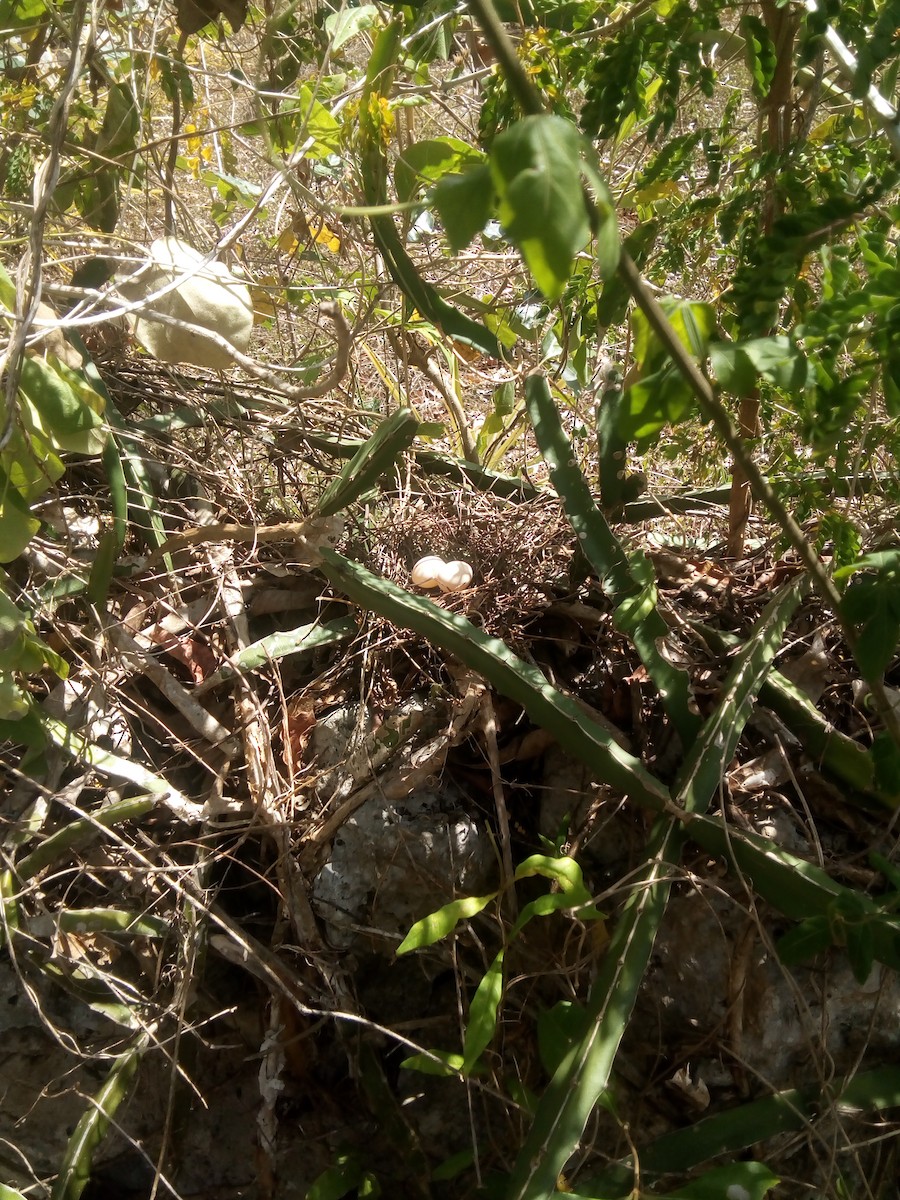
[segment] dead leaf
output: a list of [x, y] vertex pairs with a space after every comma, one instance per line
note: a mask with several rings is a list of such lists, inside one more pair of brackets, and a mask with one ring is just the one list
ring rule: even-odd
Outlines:
[[707, 1087], [703, 1080], [697, 1075], [692, 1079], [690, 1073], [690, 1066], [678, 1070], [668, 1082], [669, 1086], [681, 1092], [693, 1109], [697, 1111], [704, 1111], [710, 1105], [710, 1095]]
[[811, 700], [816, 705], [833, 677], [834, 673], [826, 651], [824, 641], [821, 635], [816, 633], [809, 651], [780, 667], [781, 673], [787, 678]]
[[217, 669], [216, 657], [206, 643], [197, 638], [191, 637], [186, 637], [166, 647], [165, 652], [172, 658], [186, 667], [190, 673], [192, 681], [196, 684], [201, 683]]
[[790, 777], [783, 753], [777, 747], [737, 767], [728, 774], [728, 785], [734, 790], [749, 792], [772, 789], [781, 785]]
[[248, 6], [247, 0], [176, 0], [176, 22], [180, 30], [189, 35], [197, 32], [210, 22], [216, 21], [221, 14], [227, 18], [234, 32], [241, 28], [246, 18]]
[[284, 743], [283, 760], [288, 770], [292, 773], [303, 764], [306, 749], [313, 729], [317, 722], [315, 714], [315, 699], [307, 694], [293, 699], [287, 703], [284, 716]]

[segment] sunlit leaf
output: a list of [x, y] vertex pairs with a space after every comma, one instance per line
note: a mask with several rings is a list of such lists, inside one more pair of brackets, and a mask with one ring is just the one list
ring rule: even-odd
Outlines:
[[364, 4], [354, 8], [342, 8], [338, 11], [330, 14], [325, 20], [325, 28], [331, 40], [330, 44], [332, 52], [338, 51], [342, 46], [360, 33], [373, 28], [379, 20], [379, 11], [376, 5]]
[[481, 896], [460, 898], [448, 904], [414, 924], [396, 952], [399, 955], [431, 945], [445, 937], [454, 930], [459, 923], [470, 918], [480, 912], [496, 897], [497, 892]]
[[338, 1156], [336, 1162], [319, 1175], [306, 1192], [305, 1200], [340, 1200], [350, 1192], [355, 1191], [363, 1176], [363, 1169], [355, 1154], [343, 1154]]
[[465, 1075], [471, 1071], [493, 1038], [496, 1028], [498, 1010], [503, 991], [504, 980], [503, 975], [504, 951], [500, 950], [482, 979], [471, 1002], [464, 1043], [462, 1071]]
[[416, 1071], [423, 1074], [434, 1075], [444, 1077], [458, 1075], [463, 1068], [463, 1056], [459, 1054], [433, 1050], [428, 1054], [416, 1054], [402, 1061], [400, 1065], [403, 1069]]
[[585, 247], [592, 233], [586, 199], [582, 184], [582, 139], [572, 123], [552, 115], [525, 117], [496, 138], [491, 149], [490, 166], [498, 197], [498, 215], [507, 235], [519, 248], [539, 288], [550, 301], [558, 300], [570, 276], [575, 255]]
[[29, 507], [19, 492], [11, 483], [4, 471], [0, 468], [0, 563], [12, 562], [19, 555], [40, 527], [40, 522], [32, 515]]
[[764, 378], [785, 391], [797, 390], [811, 383], [810, 366], [805, 356], [791, 339], [785, 336], [751, 339], [738, 343], [711, 342], [708, 348], [711, 364], [717, 380], [725, 391], [737, 396], [749, 396], [756, 387], [760, 378]]
[[413, 199], [427, 187], [452, 174], [463, 174], [470, 165], [476, 165], [485, 161], [484, 154], [458, 138], [444, 137], [416, 142], [404, 148], [398, 157], [394, 170], [394, 179], [398, 200], [405, 202]]

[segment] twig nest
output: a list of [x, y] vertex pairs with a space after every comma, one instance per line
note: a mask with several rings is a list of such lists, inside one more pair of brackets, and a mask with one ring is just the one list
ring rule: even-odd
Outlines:
[[[249, 289], [234, 276], [223, 263], [211, 262], [204, 265], [204, 256], [188, 244], [169, 235], [151, 243], [149, 260], [137, 274], [119, 282], [119, 291], [125, 299], [133, 302], [146, 299], [162, 288], [184, 277], [177, 287], [149, 303], [148, 308], [161, 314], [219, 334], [242, 354], [248, 350], [253, 326], [253, 307]], [[162, 323], [140, 313], [128, 317], [134, 336], [149, 353], [164, 362], [193, 364], [216, 369], [226, 369], [233, 364], [233, 357], [228, 350], [189, 330]]]
[[457, 560], [448, 563], [438, 556], [426, 556], [418, 561], [411, 570], [411, 579], [413, 584], [427, 589], [438, 587], [445, 593], [464, 590], [471, 583], [473, 576], [473, 569], [468, 563]]
[[469, 586], [473, 577], [473, 569], [469, 564], [463, 561], [455, 560], [445, 564], [436, 581], [442, 592], [455, 592], [463, 590]]

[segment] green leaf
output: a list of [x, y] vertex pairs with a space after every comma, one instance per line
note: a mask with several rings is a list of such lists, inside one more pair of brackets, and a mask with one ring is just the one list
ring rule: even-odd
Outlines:
[[474, 1155], [471, 1149], [467, 1149], [450, 1156], [431, 1171], [431, 1178], [432, 1182], [450, 1181], [472, 1164]]
[[[41, 750], [45, 747], [47, 739], [39, 713], [33, 706], [19, 718], [6, 719], [0, 718], [0, 742], [7, 742], [25, 746], [32, 750]], [[0, 713], [5, 705], [4, 692], [8, 685], [13, 686], [9, 676], [4, 676], [0, 672]]]
[[4, 947], [10, 938], [16, 935], [21, 925], [21, 914], [18, 901], [19, 897], [19, 891], [16, 878], [11, 870], [5, 869], [0, 872], [0, 948]]
[[111, 582], [120, 547], [115, 530], [109, 528], [101, 536], [94, 559], [91, 565], [87, 591], [92, 604], [100, 611], [105, 611]]
[[76, 933], [89, 932], [120, 933], [143, 937], [156, 938], [169, 936], [172, 931], [172, 921], [139, 912], [105, 908], [95, 909], [63, 909], [53, 914], [54, 923], [63, 931]]
[[802, 922], [777, 941], [776, 947], [780, 960], [787, 965], [794, 965], [805, 962], [829, 949], [832, 943], [831, 931], [828, 917], [824, 915], [810, 918]]
[[9, 315], [14, 313], [16, 308], [16, 287], [2, 263], [0, 263], [0, 303]]
[[861, 571], [881, 571], [900, 578], [900, 550], [891, 549], [867, 554], [850, 564], [846, 565], [835, 571], [834, 577], [836, 581], [842, 581]]
[[23, 361], [20, 385], [21, 411], [23, 418], [32, 431], [47, 436], [56, 448], [86, 455], [100, 454], [105, 444], [107, 435], [101, 414], [104, 408], [103, 399], [90, 387], [82, 376], [51, 356], [47, 360], [29, 355]]
[[[678, 371], [670, 363], [667, 351], [640, 310], [633, 310], [631, 317], [634, 340], [634, 356], [640, 368], [640, 379], [626, 391], [620, 412], [619, 434], [625, 441], [638, 440], [640, 449], [646, 446], [666, 424], [675, 424], [696, 412], [696, 402], [693, 392]], [[707, 358], [710, 338], [716, 327], [715, 309], [709, 304], [665, 297], [660, 303], [679, 339], [687, 350], [701, 363]]]
[[434, 944], [452, 932], [461, 921], [467, 920], [481, 911], [498, 895], [494, 892], [487, 895], [475, 897], [465, 897], [451, 902], [414, 924], [396, 952], [398, 956]]
[[562, 892], [554, 892], [537, 897], [522, 908], [509, 936], [516, 936], [533, 917], [545, 917], [560, 911], [575, 910], [573, 915], [582, 920], [602, 919], [602, 915], [590, 902], [590, 894], [586, 892], [579, 895]]
[[129, 165], [130, 157], [136, 149], [136, 141], [140, 126], [140, 116], [132, 89], [127, 83], [114, 82], [109, 87], [102, 125], [98, 133], [94, 149], [96, 154], [106, 159], [126, 159], [119, 166], [126, 169]]
[[485, 162], [484, 154], [460, 139], [452, 137], [443, 137], [416, 142], [404, 148], [398, 157], [394, 170], [394, 181], [398, 200], [405, 202], [413, 200], [427, 187], [452, 174], [462, 174], [471, 165]]
[[419, 1073], [443, 1077], [458, 1076], [463, 1066], [463, 1055], [456, 1053], [433, 1050], [428, 1054], [416, 1054], [402, 1061], [400, 1065], [403, 1069], [412, 1070]]
[[27, 504], [31, 504], [51, 486], [61, 478], [65, 470], [64, 464], [43, 436], [34, 433], [28, 434], [20, 428], [15, 428], [6, 446], [0, 455], [0, 468], [7, 471], [10, 484], [16, 489]]
[[743, 1162], [715, 1168], [707, 1172], [703, 1176], [671, 1194], [674, 1200], [721, 1200], [739, 1195], [742, 1200], [761, 1200], [781, 1181], [764, 1164], [757, 1162]]
[[621, 253], [621, 242], [613, 197], [600, 168], [600, 164], [593, 147], [590, 143], [583, 143], [584, 155], [582, 169], [593, 199], [595, 214], [595, 254], [600, 279], [609, 280], [615, 276]]
[[6, 594], [0, 585], [0, 719], [14, 721], [23, 720], [32, 709], [31, 702], [15, 680], [15, 674], [34, 674], [48, 666], [62, 679], [68, 674], [68, 664], [38, 637], [33, 623]]
[[643, 551], [637, 550], [628, 557], [633, 578], [640, 581], [640, 590], [620, 602], [614, 613], [614, 627], [632, 637], [638, 632], [642, 624], [649, 618], [656, 608], [658, 600], [658, 593], [656, 577], [651, 563]]
[[[505, 381], [496, 387], [493, 394], [491, 410], [484, 419], [479, 429], [476, 444], [476, 456], [479, 462], [483, 462], [492, 443], [502, 435], [507, 428], [507, 424], [516, 412], [516, 390], [514, 381]], [[502, 445], [498, 451], [494, 450], [497, 457], [502, 459], [503, 449]]]
[[[681, 344], [700, 362], [707, 357], [710, 340], [716, 328], [716, 315], [713, 306], [707, 303], [664, 296], [659, 302]], [[657, 336], [643, 312], [636, 308], [630, 316], [634, 338], [634, 356], [642, 371], [655, 370], [669, 361], [668, 352]]]
[[714, 374], [723, 390], [738, 397], [749, 396], [757, 386], [759, 378], [763, 378], [785, 391], [797, 391], [812, 383], [810, 362], [790, 338], [783, 336], [775, 336], [734, 343], [713, 341], [709, 345], [708, 350]]
[[[692, 1125], [664, 1135], [638, 1149], [642, 1183], [666, 1174], [682, 1173], [720, 1155], [737, 1156], [748, 1147], [785, 1133], [805, 1129], [820, 1111], [824, 1102], [832, 1111], [853, 1110], [879, 1112], [900, 1106], [900, 1070], [892, 1065], [857, 1074], [850, 1078], [830, 1081], [826, 1091], [817, 1086], [780, 1092], [701, 1120]], [[599, 1177], [580, 1186], [595, 1195], [612, 1194], [620, 1197], [631, 1190], [633, 1178], [632, 1167], [623, 1163], [608, 1169]], [[726, 1200], [724, 1191], [719, 1190], [718, 1200]]]
[[523, 908], [513, 927], [510, 937], [518, 933], [532, 916], [545, 916], [562, 909], [578, 909], [575, 915], [584, 920], [600, 919], [602, 915], [593, 905], [591, 894], [584, 885], [581, 868], [576, 861], [566, 856], [533, 855], [521, 863], [517, 869], [514, 877], [516, 881], [537, 875], [550, 879], [559, 886], [560, 892], [538, 897]]
[[357, 1188], [363, 1177], [363, 1172], [360, 1162], [354, 1154], [343, 1154], [338, 1157], [334, 1165], [328, 1168], [318, 1176], [306, 1193], [306, 1200], [339, 1200]]
[[777, 54], [765, 23], [760, 17], [754, 14], [745, 14], [740, 21], [740, 30], [745, 42], [745, 61], [751, 76], [754, 93], [758, 99], [765, 99], [768, 95], [777, 66]]
[[469, 1074], [493, 1038], [496, 1028], [498, 1010], [503, 991], [504, 980], [503, 975], [504, 951], [501, 950], [482, 979], [470, 1004], [469, 1017], [464, 1041], [462, 1070], [464, 1074]]
[[237, 652], [193, 689], [193, 695], [202, 694], [239, 675], [243, 675], [295, 654], [307, 652], [345, 640], [358, 632], [358, 626], [353, 617], [340, 617], [328, 622], [312, 622], [291, 630], [283, 630], [267, 635]]
[[490, 166], [498, 197], [498, 216], [507, 235], [519, 248], [538, 286], [550, 302], [559, 299], [570, 276], [575, 255], [583, 249], [592, 233], [582, 181], [582, 139], [576, 128], [563, 118], [552, 115], [534, 115], [517, 122], [496, 138], [491, 149]]
[[665, 366], [659, 370], [643, 377], [626, 390], [619, 417], [618, 433], [625, 442], [636, 441], [639, 454], [655, 444], [658, 434], [668, 425], [675, 425], [697, 413], [697, 402], [692, 390], [675, 367]]
[[13, 29], [18, 30], [35, 27], [39, 22], [43, 20], [48, 10], [45, 0], [0, 0], [0, 26], [4, 31], [4, 36], [8, 38], [8, 30]]
[[40, 527], [40, 521], [33, 516], [29, 507], [19, 492], [10, 482], [4, 471], [0, 468], [0, 563], [11, 562], [19, 556]]
[[357, 1189], [357, 1194], [358, 1200], [377, 1200], [382, 1194], [382, 1189], [380, 1183], [375, 1175], [369, 1171], [364, 1171], [360, 1182]]
[[491, 216], [494, 198], [494, 189], [490, 167], [485, 164], [471, 168], [464, 173], [446, 176], [439, 181], [432, 194], [432, 202], [443, 224], [452, 253], [456, 254], [463, 250], [486, 225]]
[[848, 926], [846, 932], [846, 950], [854, 976], [858, 983], [865, 984], [871, 973], [875, 959], [875, 939], [873, 925], [866, 919]]
[[900, 899], [900, 868], [897, 867], [882, 855], [876, 852], [869, 853], [869, 861], [871, 866], [882, 874], [889, 885], [896, 892]]
[[[144, 542], [153, 549], [161, 548], [168, 535], [156, 494], [154, 482], [147, 464], [142, 456], [140, 439], [131, 436], [128, 424], [111, 401], [107, 400], [107, 416], [117, 448], [121, 475], [126, 487], [126, 500], [133, 525]], [[167, 554], [163, 561], [169, 571], [175, 571], [171, 557]], [[93, 364], [89, 364], [89, 369], [94, 369]]]
[[900, 636], [900, 576], [892, 569], [876, 575], [865, 574], [854, 579], [844, 595], [841, 606], [846, 618], [860, 629], [854, 655], [863, 675], [868, 678], [880, 677], [894, 656]]
[[532, 855], [517, 867], [514, 878], [517, 882], [522, 879], [539, 875], [558, 883], [563, 891], [579, 895], [586, 894], [581, 868], [576, 861], [566, 856], [554, 857], [543, 855]]
[[305, 156], [314, 159], [323, 159], [338, 152], [341, 148], [342, 128], [340, 123], [316, 97], [313, 88], [306, 84], [302, 84], [297, 91], [296, 105], [303, 118], [301, 129], [297, 140], [304, 143], [309, 139], [313, 139], [313, 144], [305, 150]]
[[380, 13], [376, 5], [364, 4], [356, 8], [342, 8], [338, 11], [330, 14], [325, 20], [325, 29], [331, 39], [330, 48], [333, 53], [338, 51], [344, 44], [360, 33], [372, 29], [378, 22]]

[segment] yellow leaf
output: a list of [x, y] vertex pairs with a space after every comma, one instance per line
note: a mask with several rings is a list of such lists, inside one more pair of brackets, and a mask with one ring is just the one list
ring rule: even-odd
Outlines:
[[319, 226], [314, 238], [315, 243], [320, 244], [325, 246], [335, 254], [339, 254], [341, 249], [341, 242], [339, 236], [322, 221]]
[[0, 104], [9, 107], [30, 108], [34, 102], [37, 92], [36, 87], [25, 87], [20, 90], [15, 92], [7, 92], [0, 96]]
[[289, 255], [294, 254], [298, 247], [299, 243], [292, 228], [288, 226], [281, 234], [278, 240], [277, 247], [280, 252]]
[[250, 291], [253, 308], [254, 324], [261, 324], [275, 319], [277, 311], [276, 302], [278, 284], [276, 278], [270, 274], [261, 278], [258, 286], [251, 286]]
[[663, 199], [681, 198], [682, 192], [680, 185], [675, 180], [663, 180], [637, 190], [634, 194], [634, 201], [640, 205], [649, 205]]
[[197, 126], [191, 122], [184, 125], [184, 131], [187, 135], [187, 144], [190, 155], [196, 155], [200, 154], [203, 143], [202, 137], [197, 135]]

